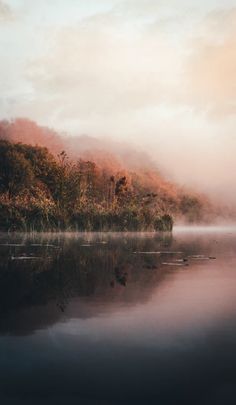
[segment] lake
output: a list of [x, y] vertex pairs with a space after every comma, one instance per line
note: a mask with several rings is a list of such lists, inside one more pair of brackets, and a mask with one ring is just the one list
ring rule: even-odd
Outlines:
[[0, 234], [0, 403], [4, 405], [13, 404], [76, 404], [89, 405], [158, 404], [162, 405], [191, 404], [207, 405], [216, 404], [235, 404], [236, 392], [236, 228], [205, 227], [176, 227], [172, 234], [145, 233], [49, 234]]

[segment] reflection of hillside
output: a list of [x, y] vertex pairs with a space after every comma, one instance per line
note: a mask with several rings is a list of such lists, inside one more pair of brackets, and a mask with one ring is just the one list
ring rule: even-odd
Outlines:
[[[21, 246], [1, 246], [0, 283], [0, 333], [6, 333], [11, 332], [23, 334], [51, 325], [62, 319], [74, 317], [85, 318], [95, 316], [100, 313], [114, 311], [117, 307], [135, 305], [147, 301], [152, 293], [165, 276], [165, 272], [161, 266], [160, 256], [154, 255], [134, 255], [134, 251], [156, 250], [162, 246], [170, 246], [172, 237], [165, 236], [165, 240], [161, 236], [141, 238], [137, 236], [125, 237], [117, 236], [112, 238], [108, 235], [102, 235], [102, 241], [97, 234], [91, 241], [88, 236], [86, 243], [92, 246], [82, 246], [85, 242], [84, 237], [62, 237], [56, 240], [20, 240]], [[39, 258], [35, 260], [12, 260], [12, 257], [22, 257], [26, 255]], [[45, 242], [52, 244], [52, 247], [46, 247]], [[14, 243], [20, 241], [15, 239]]]

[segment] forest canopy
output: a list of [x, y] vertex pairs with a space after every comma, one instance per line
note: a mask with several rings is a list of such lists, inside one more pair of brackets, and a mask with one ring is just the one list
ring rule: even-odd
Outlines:
[[0, 139], [0, 230], [101, 230], [155, 230], [168, 231], [172, 229], [174, 218], [184, 217], [186, 221], [194, 222], [203, 220], [208, 208], [208, 203], [197, 196], [179, 189], [174, 185], [163, 180], [157, 172], [150, 170], [132, 172], [125, 169], [117, 169], [100, 166], [93, 161], [80, 158], [76, 160], [69, 158], [66, 152], [62, 151], [56, 155], [51, 153], [46, 147], [30, 145], [18, 142], [14, 143], [4, 139]]

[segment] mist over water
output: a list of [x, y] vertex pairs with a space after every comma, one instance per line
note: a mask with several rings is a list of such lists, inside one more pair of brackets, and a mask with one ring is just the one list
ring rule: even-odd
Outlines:
[[233, 404], [235, 399], [236, 353], [236, 303], [235, 256], [236, 228], [223, 227], [197, 228], [175, 227], [173, 234], [134, 233], [120, 234], [79, 234], [1, 235], [0, 242], [1, 259], [0, 274], [1, 279], [0, 292], [1, 313], [0, 322], [0, 396], [3, 403], [18, 404], [27, 402], [53, 404], [138, 404]]

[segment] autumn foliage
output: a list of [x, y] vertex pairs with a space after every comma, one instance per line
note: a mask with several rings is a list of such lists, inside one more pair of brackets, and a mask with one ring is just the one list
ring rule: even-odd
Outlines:
[[[27, 143], [16, 142], [18, 137], [22, 140], [24, 125], [15, 123], [12, 131], [11, 124], [4, 122], [0, 124], [0, 229], [7, 230], [132, 230], [171, 230], [174, 218], [184, 218], [188, 221], [194, 222], [203, 220], [205, 215], [210, 209], [207, 200], [179, 188], [166, 180], [153, 168], [139, 168], [134, 171], [119, 163], [116, 157], [98, 155], [98, 158], [88, 159], [88, 154], [81, 157], [69, 156], [66, 151], [55, 151], [60, 145], [55, 134], [42, 130], [34, 124], [26, 126]], [[34, 132], [37, 128], [37, 140], [46, 144], [48, 135], [49, 143], [53, 141], [57, 148], [52, 148], [53, 154], [44, 146], [30, 145], [30, 129]], [[20, 126], [21, 137], [16, 129]]]

